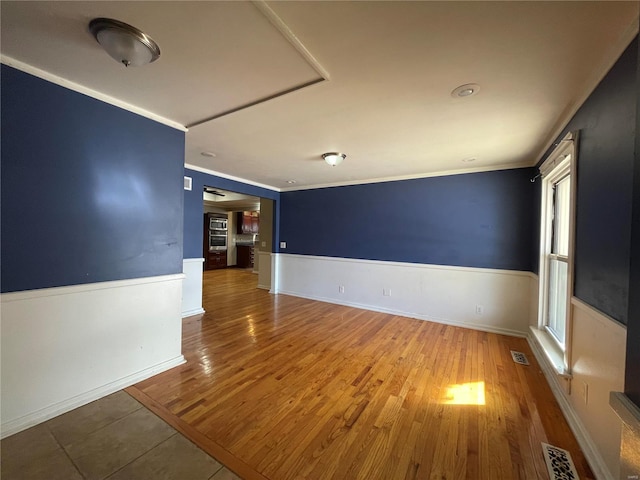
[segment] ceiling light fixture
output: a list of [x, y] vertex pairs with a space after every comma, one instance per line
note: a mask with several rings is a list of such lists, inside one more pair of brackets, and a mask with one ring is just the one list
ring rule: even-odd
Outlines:
[[451, 96], [454, 98], [463, 98], [475, 95], [480, 91], [480, 85], [476, 84], [466, 84], [458, 87], [451, 92]]
[[121, 63], [126, 67], [131, 66], [141, 66], [154, 61], [160, 56], [160, 50], [157, 44], [147, 35], [135, 27], [119, 21], [107, 18], [95, 18], [89, 24], [89, 29], [97, 41], [112, 58]]
[[326, 153], [322, 154], [322, 158], [324, 159], [326, 163], [332, 166], [336, 166], [340, 164], [346, 157], [346, 154], [341, 153], [337, 152], [328, 152], [330, 153]]
[[212, 152], [208, 151], [204, 151], [200, 153], [202, 154], [201, 155], [205, 157], [214, 158], [216, 157], [216, 154]]

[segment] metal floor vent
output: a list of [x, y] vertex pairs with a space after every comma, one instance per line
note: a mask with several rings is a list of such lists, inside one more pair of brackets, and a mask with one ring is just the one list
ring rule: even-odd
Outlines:
[[550, 479], [551, 480], [579, 480], [579, 478], [569, 452], [563, 449], [542, 442], [543, 451]]
[[524, 353], [511, 350], [511, 355], [513, 359], [514, 362], [523, 365], [529, 365], [529, 361]]

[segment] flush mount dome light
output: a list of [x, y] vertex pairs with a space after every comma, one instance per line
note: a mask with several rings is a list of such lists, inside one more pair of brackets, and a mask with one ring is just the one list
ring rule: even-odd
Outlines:
[[346, 154], [341, 153], [337, 152], [328, 152], [330, 153], [326, 153], [322, 154], [322, 158], [326, 161], [326, 163], [332, 166], [336, 166], [340, 164], [346, 157]]
[[477, 84], [466, 84], [458, 87], [451, 92], [451, 96], [454, 98], [463, 98], [471, 96], [477, 94], [480, 90], [480, 86]]
[[154, 61], [160, 56], [160, 50], [157, 44], [147, 35], [138, 29], [125, 23], [116, 20], [105, 18], [95, 18], [89, 24], [89, 29], [98, 42], [110, 56], [127, 67], [130, 66], [141, 66]]

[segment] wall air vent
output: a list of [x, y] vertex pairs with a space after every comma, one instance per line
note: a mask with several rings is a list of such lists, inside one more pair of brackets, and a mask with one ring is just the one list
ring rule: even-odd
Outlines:
[[192, 178], [190, 177], [184, 176], [184, 190], [192, 191]]

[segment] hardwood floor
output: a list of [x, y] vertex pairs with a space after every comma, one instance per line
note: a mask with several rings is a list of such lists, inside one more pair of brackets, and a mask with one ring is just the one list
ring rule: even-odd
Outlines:
[[[525, 340], [281, 295], [272, 295], [256, 288], [256, 276], [246, 271], [228, 269], [205, 272], [204, 285], [204, 315], [184, 319], [183, 351], [188, 363], [128, 388], [130, 393], [244, 479], [294, 479], [548, 479], [540, 442], [547, 442], [570, 451], [581, 479], [594, 478]], [[520, 366], [511, 361], [510, 349], [526, 352], [532, 366]]]

